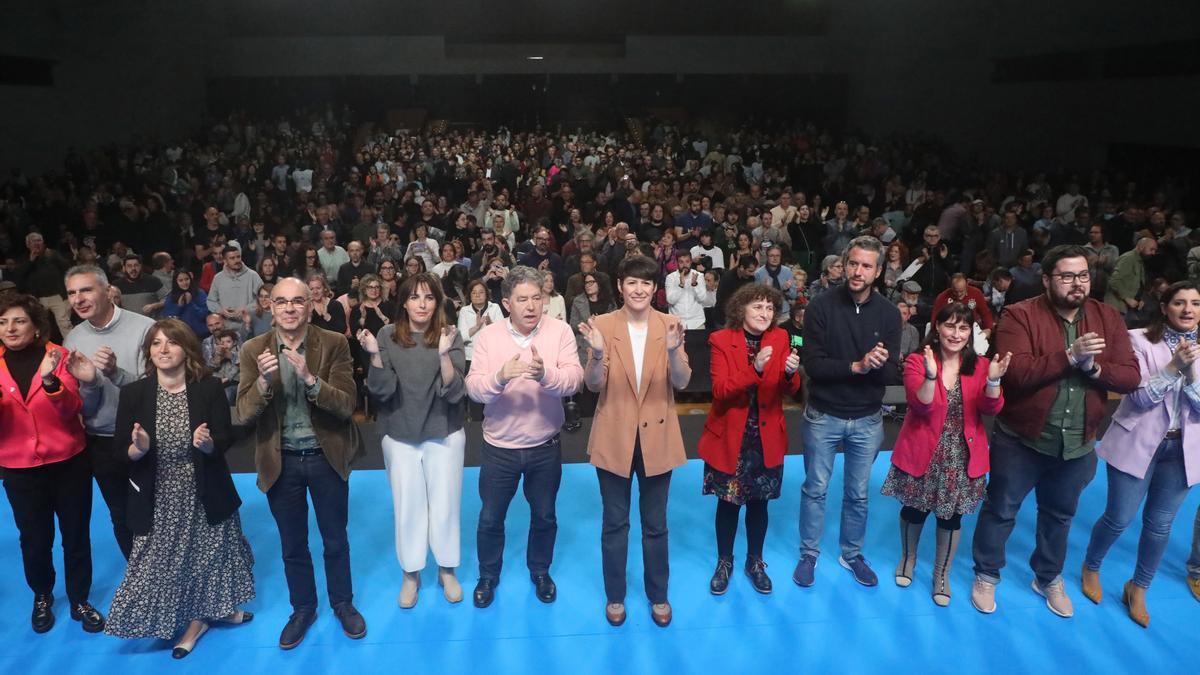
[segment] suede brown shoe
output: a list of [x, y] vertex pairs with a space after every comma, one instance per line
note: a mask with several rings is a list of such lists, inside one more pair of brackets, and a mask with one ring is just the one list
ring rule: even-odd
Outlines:
[[1200, 601], [1200, 578], [1189, 576], [1186, 579], [1188, 587], [1193, 597], [1198, 601]]
[[1144, 628], [1148, 628], [1150, 618], [1145, 603], [1145, 598], [1146, 590], [1130, 581], [1124, 584], [1122, 601], [1128, 607], [1128, 614], [1132, 620], [1140, 625]]
[[1096, 604], [1100, 604], [1103, 596], [1098, 570], [1090, 570], [1084, 564], [1081, 574], [1081, 589], [1084, 596]]

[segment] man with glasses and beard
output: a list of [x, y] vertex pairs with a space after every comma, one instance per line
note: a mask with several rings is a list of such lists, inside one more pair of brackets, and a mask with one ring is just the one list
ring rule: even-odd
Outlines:
[[1109, 391], [1127, 395], [1139, 386], [1141, 374], [1121, 315], [1112, 307], [1089, 297], [1091, 279], [1086, 248], [1069, 244], [1049, 249], [1041, 265], [1045, 294], [1008, 306], [996, 330], [996, 353], [1012, 352], [1012, 362], [1003, 380], [1006, 405], [997, 418], [991, 445], [991, 471], [988, 492], [974, 535], [975, 580], [971, 600], [978, 611], [989, 614], [996, 610], [995, 591], [1005, 559], [1005, 545], [1025, 496], [1035, 488], [1038, 511], [1036, 545], [1030, 561], [1035, 577], [1032, 586], [1054, 614], [1068, 619], [1074, 612], [1062, 579], [1069, 529], [1082, 491], [1094, 476], [1097, 464], [1093, 445]]

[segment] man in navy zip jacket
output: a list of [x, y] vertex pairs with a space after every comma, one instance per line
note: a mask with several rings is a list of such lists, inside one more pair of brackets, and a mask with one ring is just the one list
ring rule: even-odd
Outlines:
[[866, 530], [868, 487], [873, 462], [883, 438], [881, 406], [886, 383], [896, 376], [897, 362], [889, 356], [899, 352], [902, 332], [898, 308], [873, 289], [883, 265], [883, 246], [877, 239], [865, 236], [852, 239], [843, 256], [847, 283], [814, 299], [806, 310], [804, 364], [809, 381], [809, 398], [803, 431], [805, 480], [802, 490], [800, 519], [801, 557], [792, 578], [800, 586], [811, 586], [820, 549], [828, 487], [838, 446], [844, 446], [844, 493], [841, 519], [839, 564], [851, 571], [856, 581], [865, 586], [876, 586], [877, 578], [861, 552]]

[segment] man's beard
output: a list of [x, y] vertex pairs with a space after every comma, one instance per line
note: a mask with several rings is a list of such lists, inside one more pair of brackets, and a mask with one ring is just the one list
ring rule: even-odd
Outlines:
[[1089, 294], [1085, 291], [1078, 301], [1073, 300], [1066, 294], [1060, 295], [1053, 292], [1049, 294], [1052, 304], [1059, 309], [1078, 309], [1085, 303]]

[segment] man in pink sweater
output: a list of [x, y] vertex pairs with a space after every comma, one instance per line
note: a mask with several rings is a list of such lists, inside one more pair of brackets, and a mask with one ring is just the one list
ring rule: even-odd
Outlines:
[[562, 399], [576, 393], [584, 378], [574, 335], [568, 323], [543, 315], [542, 275], [533, 268], [518, 266], [512, 269], [502, 284], [502, 302], [510, 317], [506, 321], [489, 325], [475, 335], [473, 360], [466, 381], [469, 398], [485, 405], [479, 488], [482, 504], [477, 533], [479, 580], [474, 591], [474, 605], [483, 609], [491, 604], [500, 575], [505, 538], [504, 525], [507, 510], [522, 477], [531, 518], [526, 560], [538, 599], [548, 604], [556, 599], [556, 587], [549, 574], [557, 528], [554, 506], [563, 471], [559, 430], [564, 421]]

